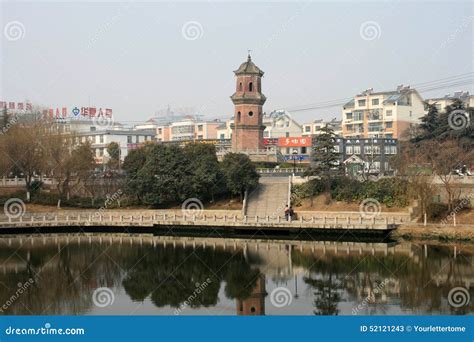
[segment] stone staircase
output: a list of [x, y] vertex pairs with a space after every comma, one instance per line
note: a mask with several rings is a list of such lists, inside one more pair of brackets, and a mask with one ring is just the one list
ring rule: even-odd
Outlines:
[[251, 216], [257, 215], [262, 217], [269, 216], [271, 217], [278, 216], [284, 217], [284, 210], [288, 200], [288, 191], [289, 177], [261, 177], [259, 180], [259, 185], [253, 192], [249, 193], [247, 205], [246, 215]]

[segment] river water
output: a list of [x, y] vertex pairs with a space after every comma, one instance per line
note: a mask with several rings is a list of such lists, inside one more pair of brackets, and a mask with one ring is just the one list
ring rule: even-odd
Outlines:
[[207, 238], [135, 236], [115, 234], [111, 235], [88, 235], [0, 236], [0, 314], [19, 315], [92, 315], [341, 315], [474, 314], [474, 263], [474, 245], [440, 245], [402, 242], [381, 243], [355, 242], [262, 240]]

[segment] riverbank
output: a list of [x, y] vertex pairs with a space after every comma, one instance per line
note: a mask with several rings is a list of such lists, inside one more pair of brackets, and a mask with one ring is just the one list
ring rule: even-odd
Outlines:
[[470, 225], [447, 226], [440, 224], [428, 224], [427, 226], [423, 226], [423, 224], [409, 223], [400, 225], [397, 229], [392, 232], [392, 238], [410, 241], [418, 240], [421, 241], [457, 242], [470, 243], [474, 243], [474, 224]]

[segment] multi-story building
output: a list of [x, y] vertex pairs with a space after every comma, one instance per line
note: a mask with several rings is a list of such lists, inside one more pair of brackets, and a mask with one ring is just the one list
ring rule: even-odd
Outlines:
[[263, 125], [265, 126], [264, 133], [264, 138], [273, 138], [290, 137], [301, 136], [302, 131], [302, 127], [297, 121], [293, 119], [290, 113], [284, 110], [275, 110], [268, 114], [264, 112], [263, 119]]
[[120, 148], [120, 158], [123, 162], [129, 151], [134, 149], [146, 142], [153, 142], [155, 135], [155, 130], [143, 130], [128, 128], [123, 129], [101, 129], [86, 131], [76, 132], [76, 138], [78, 142], [84, 142], [88, 141], [91, 143], [91, 147], [95, 155], [96, 164], [105, 164], [110, 157], [107, 152], [107, 147], [110, 143], [114, 142], [118, 144]]
[[302, 125], [303, 132], [302, 133], [303, 136], [308, 136], [317, 135], [321, 134], [321, 130], [322, 128], [327, 126], [332, 129], [337, 136], [342, 136], [342, 121], [335, 118], [330, 121], [325, 121], [321, 119], [314, 120], [313, 122], [307, 123]]
[[176, 121], [166, 125], [156, 126], [156, 141], [160, 142], [179, 141], [188, 141], [212, 139], [218, 139], [218, 128], [221, 126], [222, 122], [218, 120], [208, 121], [198, 120], [193, 117], [188, 117], [187, 119]]
[[335, 151], [340, 155], [340, 160], [345, 166], [346, 172], [351, 175], [356, 176], [364, 174], [377, 176], [382, 175], [393, 174], [393, 169], [391, 163], [392, 157], [396, 155], [398, 151], [398, 140], [389, 138], [346, 138], [335, 138]]
[[411, 127], [418, 124], [420, 119], [424, 114], [424, 106], [423, 99], [415, 89], [412, 89], [408, 86], [398, 86], [395, 91], [374, 92], [371, 88], [357, 95], [350, 101], [343, 106], [342, 135], [347, 138], [392, 138], [401, 139], [408, 138], [406, 131]]
[[225, 122], [223, 122], [218, 126], [217, 131], [217, 139], [222, 140], [232, 139], [232, 128], [231, 126], [233, 122], [233, 118], [231, 119], [230, 119]]
[[474, 96], [470, 95], [468, 91], [458, 91], [452, 95], [448, 94], [443, 97], [426, 99], [427, 104], [435, 105], [439, 113], [440, 112], [444, 112], [446, 107], [453, 104], [457, 100], [461, 101], [464, 104], [465, 108], [474, 108]]

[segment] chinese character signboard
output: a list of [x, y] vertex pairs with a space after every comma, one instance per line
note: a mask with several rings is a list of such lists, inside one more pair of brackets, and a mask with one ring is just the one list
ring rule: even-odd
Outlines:
[[267, 146], [277, 146], [278, 144], [278, 138], [264, 138], [264, 145]]
[[311, 138], [309, 137], [283, 137], [278, 139], [278, 146], [281, 147], [310, 147], [311, 145]]
[[[81, 117], [86, 117], [90, 118], [99, 117], [103, 117], [112, 118], [112, 109], [108, 108], [84, 107], [73, 107], [69, 109], [66, 107], [56, 107], [43, 110], [43, 115], [48, 118], [52, 119], [56, 118]], [[31, 103], [26, 102], [22, 102], [0, 101], [0, 110], [6, 109], [9, 111], [17, 113], [32, 111], [33, 107]]]

